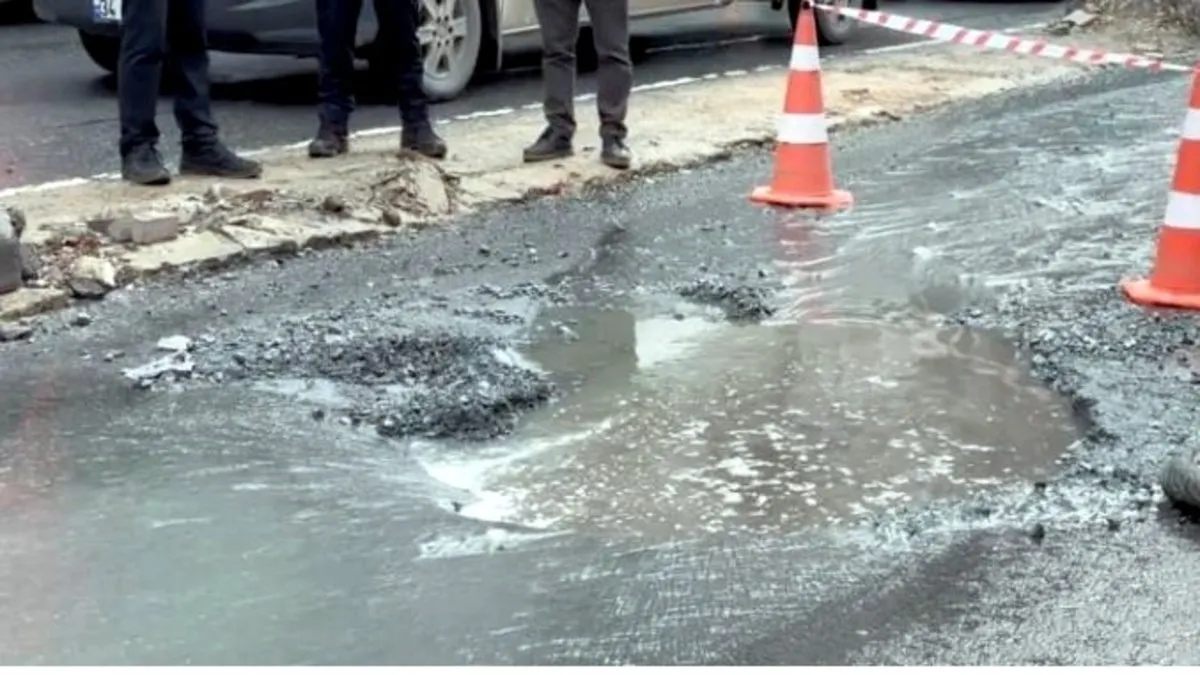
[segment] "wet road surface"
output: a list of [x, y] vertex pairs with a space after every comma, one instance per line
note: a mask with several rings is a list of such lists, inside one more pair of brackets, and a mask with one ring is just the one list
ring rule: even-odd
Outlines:
[[[0, 188], [79, 176], [88, 176], [115, 170], [116, 116], [113, 82], [88, 60], [71, 28], [45, 25], [0, 25]], [[742, 3], [723, 10], [643, 23], [639, 40], [652, 53], [637, 64], [635, 85], [787, 62], [787, 21], [764, 3]], [[231, 144], [245, 149], [303, 141], [315, 128], [315, 63], [283, 57], [217, 55], [212, 60], [217, 115]], [[437, 106], [434, 113], [442, 118], [538, 102], [541, 88], [530, 55], [514, 54], [510, 70], [470, 89], [459, 99]], [[1056, 3], [1003, 3], [919, 2], [915, 0], [896, 5], [897, 10], [917, 16], [957, 21], [979, 28], [1002, 28], [1039, 22], [1062, 11]], [[386, 98], [363, 83], [359, 86], [362, 107], [356, 116], [357, 129], [397, 125], [396, 113]], [[906, 37], [878, 30], [861, 30], [847, 46], [829, 49], [830, 59], [906, 41]], [[175, 131], [169, 119], [170, 101], [163, 99], [164, 151], [174, 152]], [[581, 93], [593, 91], [593, 78], [586, 76], [581, 79]]]
[[[756, 152], [704, 170], [647, 179], [615, 192], [500, 209], [389, 246], [311, 254], [190, 282], [149, 284], [52, 320], [31, 345], [0, 345], [5, 517], [0, 524], [0, 595], [5, 605], [0, 660], [15, 663], [1196, 663], [1193, 605], [1195, 529], [1154, 504], [1153, 468], [1198, 422], [1180, 403], [1193, 385], [1161, 375], [1161, 358], [1197, 329], [1148, 321], [1115, 298], [1115, 278], [1145, 266], [1185, 98], [1183, 80], [1108, 73], [1073, 85], [991, 100], [928, 119], [842, 136], [836, 157], [839, 181], [854, 188], [858, 209], [828, 221], [797, 220], [750, 208], [743, 195], [767, 173], [769, 158]], [[164, 354], [155, 341], [174, 334], [190, 336], [192, 375], [135, 388], [120, 372]], [[1028, 347], [1035, 334], [1033, 368], [1091, 405], [1089, 412], [1033, 379], [1005, 335]], [[395, 439], [394, 428], [421, 428], [427, 439]], [[548, 406], [530, 392], [553, 388]]]

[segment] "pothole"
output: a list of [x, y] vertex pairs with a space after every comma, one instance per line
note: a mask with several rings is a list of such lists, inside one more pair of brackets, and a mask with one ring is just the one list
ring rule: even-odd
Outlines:
[[[471, 485], [489, 519], [660, 536], [737, 530], [775, 532], [848, 521], [899, 506], [962, 494], [1021, 479], [1039, 480], [1051, 474], [1061, 453], [1081, 435], [1069, 402], [1039, 385], [1017, 359], [1013, 346], [989, 334], [928, 319], [842, 323], [832, 319], [816, 324], [733, 324], [704, 315], [640, 316], [631, 311], [581, 309], [570, 322], [579, 327], [572, 341], [548, 338], [527, 351], [531, 359], [575, 382], [558, 404], [530, 415], [517, 433], [484, 454], [512, 453], [512, 461], [492, 465], [473, 474]], [[468, 466], [479, 449], [440, 446], [420, 458], [433, 475], [446, 463]], [[562, 317], [547, 315], [542, 321], [560, 322]]]

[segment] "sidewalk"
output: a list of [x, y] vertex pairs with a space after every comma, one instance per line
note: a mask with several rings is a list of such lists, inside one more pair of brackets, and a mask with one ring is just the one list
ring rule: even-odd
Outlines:
[[[157, 272], [219, 265], [254, 254], [285, 251], [375, 236], [405, 227], [416, 228], [490, 204], [576, 190], [592, 185], [630, 179], [600, 165], [588, 132], [596, 126], [594, 112], [586, 102], [581, 107], [580, 153], [570, 160], [528, 167], [520, 163], [520, 149], [539, 133], [542, 121], [538, 112], [522, 111], [503, 116], [454, 122], [443, 127], [453, 154], [440, 166], [418, 159], [397, 160], [395, 133], [374, 133], [357, 139], [350, 156], [313, 163], [294, 147], [263, 152], [267, 178], [252, 185], [218, 184], [209, 180], [181, 179], [168, 188], [146, 189], [108, 180], [42, 191], [26, 191], [3, 198], [6, 204], [23, 209], [30, 223], [23, 240], [37, 246], [46, 265], [40, 285], [0, 297], [0, 320], [10, 320], [69, 304], [73, 295], [101, 296], [109, 289]], [[825, 100], [832, 129], [892, 121], [931, 108], [1007, 90], [1051, 83], [1084, 70], [1063, 63], [941, 45], [838, 61], [825, 72]], [[629, 121], [637, 163], [634, 175], [696, 165], [723, 158], [738, 147], [769, 142], [782, 105], [784, 79], [782, 69], [728, 76], [640, 93], [634, 100]], [[95, 234], [114, 218], [129, 213], [154, 222], [140, 245]]]

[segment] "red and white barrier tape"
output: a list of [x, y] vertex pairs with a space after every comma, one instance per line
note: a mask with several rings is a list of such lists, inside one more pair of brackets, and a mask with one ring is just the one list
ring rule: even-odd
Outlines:
[[1130, 54], [1056, 45], [1037, 40], [1023, 38], [923, 19], [918, 19], [876, 11], [820, 4], [814, 4], [817, 8], [895, 31], [916, 35], [934, 40], [983, 48], [1003, 50], [1025, 55], [1064, 60], [1091, 65], [1113, 65], [1154, 71], [1193, 72], [1192, 67], [1170, 63], [1157, 59]]

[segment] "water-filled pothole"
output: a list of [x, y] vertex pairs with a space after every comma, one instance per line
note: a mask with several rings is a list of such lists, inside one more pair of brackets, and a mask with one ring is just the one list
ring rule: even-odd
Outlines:
[[662, 536], [740, 529], [766, 533], [842, 521], [895, 506], [959, 494], [1016, 479], [1045, 477], [1080, 432], [1068, 402], [1033, 381], [1009, 344], [991, 335], [929, 319], [762, 325], [733, 325], [701, 314], [639, 317], [625, 310], [581, 310], [542, 318], [543, 322], [574, 325], [576, 340], [546, 339], [527, 350], [530, 358], [576, 382], [554, 406], [531, 414], [516, 435], [488, 448], [431, 448], [421, 459], [433, 475], [474, 491], [481, 499], [463, 511], [486, 519]]

